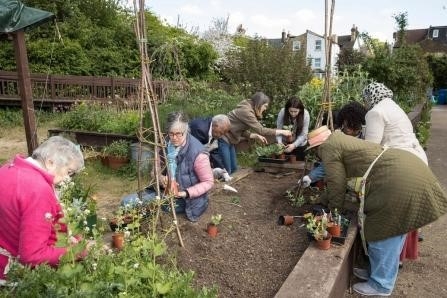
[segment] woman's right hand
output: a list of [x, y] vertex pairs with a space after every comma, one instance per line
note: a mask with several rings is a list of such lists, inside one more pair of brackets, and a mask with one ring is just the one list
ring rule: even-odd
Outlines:
[[160, 179], [160, 183], [163, 188], [166, 188], [168, 183], [168, 179], [167, 175], [165, 176], [162, 175]]

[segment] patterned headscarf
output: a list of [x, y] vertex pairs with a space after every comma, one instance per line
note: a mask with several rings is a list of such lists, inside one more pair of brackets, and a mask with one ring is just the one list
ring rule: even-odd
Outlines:
[[364, 88], [362, 94], [363, 100], [368, 110], [372, 109], [374, 106], [382, 100], [386, 98], [388, 98], [392, 99], [393, 97], [393, 92], [383, 84], [375, 82], [368, 85], [368, 86]]

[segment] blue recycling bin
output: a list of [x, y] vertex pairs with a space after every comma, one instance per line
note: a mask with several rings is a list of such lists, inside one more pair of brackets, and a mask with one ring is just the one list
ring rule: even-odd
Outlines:
[[439, 89], [438, 91], [437, 104], [442, 105], [446, 104], [447, 102], [447, 89]]

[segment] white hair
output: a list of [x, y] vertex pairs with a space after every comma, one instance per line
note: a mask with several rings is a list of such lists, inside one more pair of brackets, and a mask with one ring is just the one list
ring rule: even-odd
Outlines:
[[56, 167], [62, 167], [70, 165], [76, 167], [75, 171], [77, 172], [81, 170], [84, 166], [84, 159], [81, 151], [79, 146], [68, 140], [60, 136], [52, 136], [36, 148], [33, 152], [31, 157], [36, 160], [41, 162], [45, 162], [51, 160]]

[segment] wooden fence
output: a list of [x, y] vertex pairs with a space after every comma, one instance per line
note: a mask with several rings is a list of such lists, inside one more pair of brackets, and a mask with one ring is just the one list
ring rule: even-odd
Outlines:
[[[47, 106], [69, 105], [80, 100], [86, 100], [97, 101], [105, 103], [119, 103], [131, 106], [136, 106], [137, 104], [140, 79], [108, 77], [59, 75], [30, 74], [34, 103]], [[18, 76], [16, 72], [0, 71], [0, 105], [9, 105], [20, 106], [20, 100], [18, 84]], [[186, 82], [168, 81], [157, 80], [153, 81], [154, 95], [161, 102], [166, 101], [169, 92], [174, 89], [182, 89], [186, 88]]]

